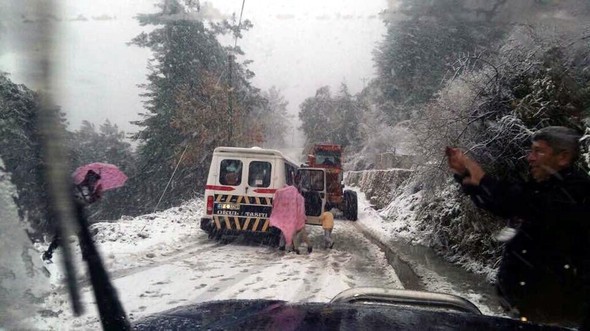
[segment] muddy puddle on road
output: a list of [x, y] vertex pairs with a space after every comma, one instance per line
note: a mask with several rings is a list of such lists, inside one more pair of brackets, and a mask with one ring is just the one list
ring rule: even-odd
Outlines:
[[499, 305], [494, 286], [486, 280], [484, 276], [471, 273], [445, 260], [430, 248], [419, 245], [411, 245], [400, 240], [391, 240], [386, 243], [382, 242], [367, 229], [358, 223], [354, 224], [366, 237], [383, 250], [388, 261], [395, 271], [403, 285], [405, 289], [446, 293], [460, 296], [471, 301], [477, 305], [484, 314], [490, 314], [500, 316], [505, 316], [502, 309]]

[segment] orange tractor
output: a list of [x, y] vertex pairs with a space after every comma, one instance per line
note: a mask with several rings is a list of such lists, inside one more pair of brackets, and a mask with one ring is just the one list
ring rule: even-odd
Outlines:
[[358, 217], [358, 204], [356, 192], [349, 190], [344, 190], [342, 162], [342, 146], [334, 144], [315, 144], [309, 153], [306, 167], [315, 168], [321, 168], [325, 170], [326, 186], [325, 209], [328, 210], [332, 207], [336, 207], [343, 212], [345, 218], [349, 220], [356, 221]]

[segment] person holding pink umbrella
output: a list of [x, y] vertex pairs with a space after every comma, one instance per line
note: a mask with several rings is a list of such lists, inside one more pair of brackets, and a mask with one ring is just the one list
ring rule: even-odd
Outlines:
[[[111, 164], [101, 163], [92, 163], [81, 167], [77, 168], [73, 175], [74, 184], [73, 189], [73, 197], [76, 204], [77, 208], [82, 208], [96, 202], [101, 199], [103, 191], [123, 186], [128, 177], [115, 166]], [[43, 261], [51, 260], [54, 250], [59, 247], [61, 239], [60, 233], [56, 233], [48, 248], [42, 256]], [[84, 257], [84, 248], [83, 255]]]
[[82, 184], [86, 179], [90, 170], [100, 177], [97, 182], [101, 186], [101, 190], [105, 191], [120, 187], [122, 187], [128, 178], [116, 165], [106, 163], [97, 162], [93, 163], [87, 164], [76, 169], [72, 175], [75, 184], [78, 185]]

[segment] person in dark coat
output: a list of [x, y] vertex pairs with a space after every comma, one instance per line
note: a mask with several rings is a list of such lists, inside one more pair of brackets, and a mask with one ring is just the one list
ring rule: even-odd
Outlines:
[[449, 166], [462, 186], [464, 192], [469, 195], [477, 206], [505, 218], [518, 218], [522, 222], [516, 234], [506, 245], [497, 276], [497, 288], [505, 307], [521, 318], [541, 322], [574, 326], [579, 325], [590, 310], [590, 180], [587, 174], [573, 168], [579, 153], [579, 136], [574, 130], [563, 127], [548, 127], [533, 133], [532, 145], [527, 157], [530, 169], [531, 181], [515, 183], [492, 177], [483, 170], [479, 164], [455, 148], [446, 148]]
[[[99, 182], [101, 178], [100, 175], [92, 170], [89, 170], [82, 182], [73, 186], [73, 195], [76, 205], [75, 207], [81, 209], [99, 200], [102, 196], [102, 188]], [[61, 235], [56, 232], [47, 250], [42, 254], [42, 260], [49, 261], [52, 259], [54, 250], [59, 247], [61, 240]]]

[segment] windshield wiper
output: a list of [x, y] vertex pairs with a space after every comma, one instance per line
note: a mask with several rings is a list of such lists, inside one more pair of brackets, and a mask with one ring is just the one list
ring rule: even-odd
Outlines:
[[[80, 301], [79, 289], [75, 277], [76, 273], [68, 238], [72, 233], [77, 233], [81, 249], [87, 265], [103, 329], [108, 330], [130, 330], [130, 325], [121, 303], [105, 269], [99, 254], [89, 232], [88, 221], [84, 213], [83, 207], [74, 202], [72, 191], [72, 179], [68, 172], [67, 152], [65, 148], [64, 131], [59, 121], [59, 110], [51, 99], [51, 94], [57, 85], [53, 83], [53, 73], [57, 72], [56, 68], [51, 66], [54, 62], [52, 51], [56, 46], [51, 42], [57, 39], [52, 20], [41, 20], [39, 32], [39, 58], [40, 79], [39, 84], [42, 95], [41, 105], [38, 111], [37, 125], [41, 140], [40, 149], [44, 169], [43, 176], [48, 189], [48, 197], [49, 209], [47, 215], [53, 221], [56, 231], [61, 237], [65, 273], [75, 315], [81, 315], [83, 308]], [[55, 11], [56, 2], [38, 2], [36, 8], [40, 15], [50, 17]]]

